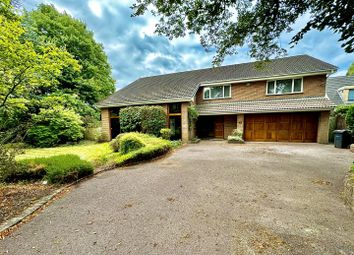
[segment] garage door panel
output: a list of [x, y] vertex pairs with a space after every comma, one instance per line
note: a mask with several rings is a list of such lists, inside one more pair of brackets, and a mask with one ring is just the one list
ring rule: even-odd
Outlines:
[[245, 139], [249, 141], [280, 141], [287, 142], [285, 141], [294, 142], [315, 142], [317, 138], [318, 113], [284, 113], [282, 114], [269, 114], [247, 115], [245, 117]]

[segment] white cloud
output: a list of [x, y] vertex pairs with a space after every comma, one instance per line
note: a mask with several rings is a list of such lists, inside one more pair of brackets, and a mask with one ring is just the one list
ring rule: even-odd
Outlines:
[[88, 6], [93, 14], [98, 17], [101, 18], [103, 13], [103, 11], [102, 6], [100, 2], [95, 0], [91, 0], [88, 2]]

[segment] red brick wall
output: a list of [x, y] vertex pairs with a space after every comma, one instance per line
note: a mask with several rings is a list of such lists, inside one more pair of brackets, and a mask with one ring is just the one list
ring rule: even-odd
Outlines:
[[296, 94], [280, 95], [266, 95], [266, 81], [262, 81], [252, 82], [247, 87], [247, 83], [242, 83], [232, 84], [231, 89], [231, 98], [226, 99], [208, 100], [203, 100], [203, 87], [200, 87], [197, 93], [196, 98], [196, 103], [199, 104], [207, 103], [220, 102], [250, 100], [269, 99], [292, 98], [297, 98], [307, 96], [325, 96], [325, 91], [326, 75], [318, 75], [316, 76], [309, 76], [303, 77], [303, 93]]

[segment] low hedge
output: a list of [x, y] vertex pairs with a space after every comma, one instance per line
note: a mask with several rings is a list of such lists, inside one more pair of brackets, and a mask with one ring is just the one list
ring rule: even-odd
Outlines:
[[120, 141], [124, 140], [124, 137], [134, 137], [140, 140], [144, 145], [143, 147], [137, 148], [126, 153], [121, 151], [113, 155], [113, 159], [116, 166], [120, 166], [137, 162], [151, 159], [162, 155], [166, 153], [172, 149], [172, 143], [169, 141], [149, 135], [140, 133], [128, 133], [123, 135]]
[[145, 146], [145, 145], [140, 136], [138, 133], [128, 133], [124, 135], [119, 139], [119, 152], [122, 154], [126, 154], [133, 151], [137, 150]]
[[92, 174], [94, 169], [93, 165], [89, 162], [81, 159], [78, 155], [67, 154], [65, 155], [60, 155], [49, 157], [36, 158], [32, 159], [27, 159], [19, 161], [19, 164], [21, 164], [25, 170], [23, 172], [23, 177], [25, 177], [30, 173], [37, 173], [38, 180], [44, 177], [48, 182], [53, 183], [69, 183], [77, 180], [88, 175]]

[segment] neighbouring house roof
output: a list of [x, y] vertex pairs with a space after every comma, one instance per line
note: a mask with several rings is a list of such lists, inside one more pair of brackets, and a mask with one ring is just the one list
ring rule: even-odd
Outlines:
[[327, 94], [330, 99], [337, 105], [342, 104], [344, 103], [338, 92], [338, 90], [344, 87], [349, 86], [354, 86], [354, 76], [339, 76], [337, 77], [331, 77], [327, 78], [327, 85], [326, 83], [327, 90]]
[[336, 105], [328, 98], [324, 97], [305, 97], [303, 98], [289, 99], [257, 100], [239, 101], [220, 103], [213, 103], [197, 105], [197, 109], [200, 115], [214, 115], [221, 114], [252, 113], [262, 113], [281, 112], [312, 111], [320, 111], [329, 110]]
[[132, 105], [151, 104], [170, 102], [176, 102], [191, 101], [201, 84], [229, 81], [238, 81], [264, 78], [264, 79], [281, 76], [306, 74], [317, 73], [329, 73], [334, 71], [338, 68], [332, 65], [307, 55], [295, 56], [275, 59], [268, 62], [261, 68], [256, 66], [256, 62], [245, 63], [218, 67], [189, 71], [162, 75], [142, 78], [135, 81], [122, 89], [118, 91], [96, 105], [101, 108], [115, 107]]

